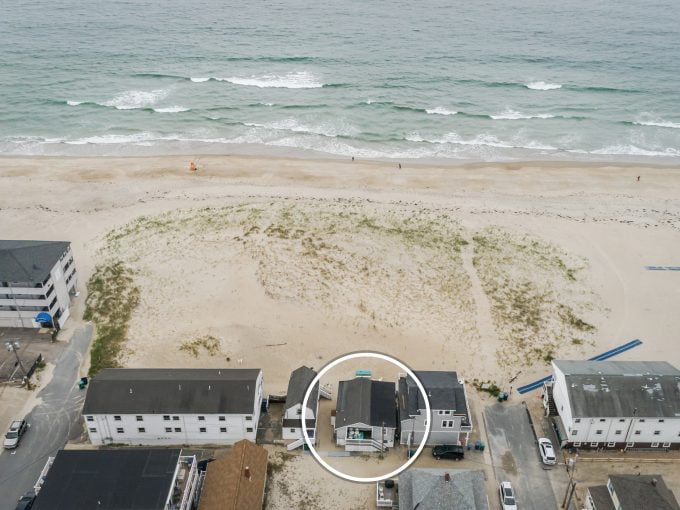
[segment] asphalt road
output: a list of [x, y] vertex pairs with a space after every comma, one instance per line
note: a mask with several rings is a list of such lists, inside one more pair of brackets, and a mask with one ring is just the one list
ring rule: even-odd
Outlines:
[[498, 481], [509, 480], [515, 490], [518, 508], [525, 510], [556, 510], [557, 505], [548, 472], [541, 462], [535, 439], [525, 407], [519, 404], [500, 403], [486, 409], [485, 416], [490, 452], [493, 460], [495, 476]]
[[91, 340], [93, 329], [91, 325], [85, 325], [74, 332], [73, 338], [56, 361], [52, 380], [37, 394], [41, 401], [28, 416], [29, 429], [14, 452], [5, 450], [0, 453], [0, 510], [14, 510], [18, 498], [33, 487], [41, 472], [49, 456], [53, 456], [67, 441], [80, 436], [82, 432], [80, 415], [85, 393], [77, 388], [77, 384], [80, 364]]

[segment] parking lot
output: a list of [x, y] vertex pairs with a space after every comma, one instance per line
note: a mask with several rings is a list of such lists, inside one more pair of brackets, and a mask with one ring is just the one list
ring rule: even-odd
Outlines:
[[495, 477], [499, 481], [506, 480], [511, 482], [516, 494], [518, 508], [529, 510], [554, 510], [558, 507], [551, 481], [552, 476], [559, 478], [564, 474], [562, 468], [558, 466], [550, 468], [542, 464], [538, 450], [534, 433], [525, 406], [521, 404], [498, 403], [485, 409], [485, 418], [490, 451], [492, 458]]
[[[0, 328], [0, 383], [15, 382], [20, 383], [26, 371], [29, 371], [41, 353], [46, 360], [63, 349], [63, 345], [56, 342], [51, 342], [51, 332], [47, 330], [12, 328]], [[8, 349], [6, 345], [9, 341], [16, 346], [16, 354]], [[17, 363], [17, 354], [19, 358], [20, 364]]]

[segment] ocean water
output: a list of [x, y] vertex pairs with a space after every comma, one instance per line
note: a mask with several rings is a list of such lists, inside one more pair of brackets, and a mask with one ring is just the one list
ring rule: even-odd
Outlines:
[[280, 0], [240, 2], [229, 0], [59, 0], [2, 0], [0, 20], [0, 154], [89, 154], [106, 155], [223, 153], [280, 151], [362, 158], [485, 160], [517, 160], [536, 159], [640, 161], [677, 164], [680, 160], [680, 5], [677, 0], [563, 0], [392, 1], [376, 0]]

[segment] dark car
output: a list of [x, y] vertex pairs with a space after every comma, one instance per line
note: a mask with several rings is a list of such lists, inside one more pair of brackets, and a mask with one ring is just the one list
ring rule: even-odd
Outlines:
[[19, 500], [15, 510], [29, 510], [32, 508], [36, 498], [36, 494], [32, 491], [28, 491]]
[[464, 458], [464, 448], [459, 445], [439, 445], [432, 448], [432, 454], [437, 460], [444, 458], [446, 459], [461, 460]]

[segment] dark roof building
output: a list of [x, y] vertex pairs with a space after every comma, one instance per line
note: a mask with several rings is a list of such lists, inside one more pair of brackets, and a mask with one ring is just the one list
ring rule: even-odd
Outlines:
[[243, 440], [236, 443], [227, 455], [208, 464], [205, 480], [199, 502], [198, 510], [261, 510], [263, 506], [267, 471], [267, 463], [268, 455], [265, 449], [248, 440]]
[[680, 371], [667, 362], [647, 361], [579, 361], [557, 360], [553, 362], [558, 378], [564, 375], [572, 416], [578, 417], [646, 417], [675, 418], [680, 417]]
[[[418, 371], [414, 372], [426, 390], [430, 404], [431, 410], [453, 410], [457, 414], [468, 416], [467, 402], [464, 387], [459, 380], [456, 372], [450, 371]], [[399, 410], [401, 419], [418, 414], [419, 410], [424, 410], [426, 406], [422, 395], [414, 380], [410, 377], [400, 377], [398, 384], [399, 392]]]
[[188, 414], [214, 414], [218, 413], [247, 414], [253, 413], [258, 380], [261, 376], [261, 369], [104, 369], [91, 379], [83, 410], [83, 415], [108, 414], [161, 414], [165, 413]]
[[483, 471], [461, 470], [449, 470], [422, 468], [408, 469], [399, 475], [399, 510], [489, 510], [485, 484]]
[[673, 493], [666, 485], [661, 475], [610, 475], [606, 486], [588, 487], [589, 502], [594, 510], [680, 510], [678, 503]]
[[0, 240], [0, 281], [8, 282], [39, 283], [48, 278], [51, 270], [69, 248], [70, 242], [52, 241]]
[[358, 377], [347, 381], [340, 381], [337, 400], [335, 428], [338, 428], [359, 423], [371, 426], [377, 426], [396, 427], [397, 420], [396, 415], [395, 384], [391, 382], [376, 381], [363, 377]]
[[163, 510], [169, 502], [181, 453], [179, 449], [118, 449], [114, 450], [59, 450], [39, 491], [33, 510], [71, 510], [78, 509], [117, 510]]
[[[289, 409], [296, 405], [301, 405], [305, 394], [310, 384], [317, 374], [313, 369], [305, 366], [301, 366], [292, 372], [290, 377], [286, 396], [285, 409]], [[316, 412], [316, 402], [318, 398], [319, 383], [318, 382], [310, 393], [307, 406], [312, 412]]]

